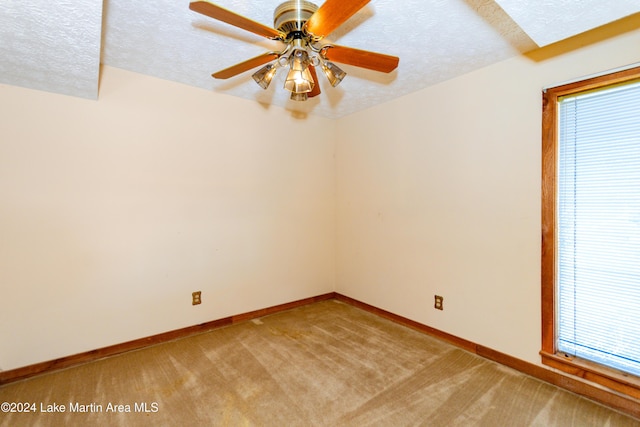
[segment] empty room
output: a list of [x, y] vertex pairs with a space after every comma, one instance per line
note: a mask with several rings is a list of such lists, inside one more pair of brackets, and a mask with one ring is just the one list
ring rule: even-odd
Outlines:
[[392, 0], [248, 1], [168, 1], [83, 0], [75, 2], [2, 2], [0, 12], [0, 425], [213, 425], [640, 426], [640, 130], [640, 6], [637, 1]]

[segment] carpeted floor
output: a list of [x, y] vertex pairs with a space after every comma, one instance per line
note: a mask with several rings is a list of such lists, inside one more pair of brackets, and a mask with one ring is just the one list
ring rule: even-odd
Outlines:
[[[179, 340], [0, 387], [0, 402], [36, 403], [32, 413], [0, 413], [0, 426], [130, 426], [134, 425], [279, 426], [401, 426], [414, 425], [437, 426], [640, 426], [637, 420], [417, 332], [335, 300], [329, 300]], [[63, 406], [66, 412], [42, 412], [47, 409], [60, 411]]]

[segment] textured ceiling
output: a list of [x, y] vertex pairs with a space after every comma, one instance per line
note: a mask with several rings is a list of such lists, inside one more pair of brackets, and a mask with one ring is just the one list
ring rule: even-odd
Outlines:
[[[227, 80], [213, 80], [210, 74], [270, 50], [280, 50], [280, 44], [191, 11], [188, 0], [157, 0], [153, 2], [124, 0], [69, 0], [20, 2], [16, 0], [3, 0], [0, 4], [0, 83], [4, 83], [88, 98], [97, 97], [99, 63], [243, 98], [301, 113], [312, 113], [335, 119], [536, 48], [534, 40], [541, 45], [567, 37], [640, 10], [640, 0], [566, 0], [562, 1], [514, 0], [373, 0], [326, 39], [341, 45], [400, 56], [400, 67], [389, 75], [345, 65], [341, 67], [349, 74], [339, 86], [333, 89], [319, 74], [322, 95], [305, 102], [291, 101], [282, 86], [285, 73], [279, 73], [267, 91], [258, 87], [247, 72]], [[273, 11], [281, 0], [216, 0], [216, 4], [269, 26], [273, 26]]]
[[616, 0], [610, 1], [588, 0], [495, 0], [529, 36], [539, 46], [545, 46], [624, 17], [640, 11], [640, 0]]
[[98, 93], [99, 62], [102, 25], [102, 0], [72, 0], [65, 1], [33, 0], [26, 2], [15, 0], [1, 0], [0, 5], [0, 83], [4, 83], [19, 86], [88, 98], [96, 98]]

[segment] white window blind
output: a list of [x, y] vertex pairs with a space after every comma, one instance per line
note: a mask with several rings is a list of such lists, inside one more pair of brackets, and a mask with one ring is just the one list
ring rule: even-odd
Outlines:
[[558, 236], [557, 294], [557, 350], [640, 376], [640, 81], [595, 92], [565, 97], [559, 104]]

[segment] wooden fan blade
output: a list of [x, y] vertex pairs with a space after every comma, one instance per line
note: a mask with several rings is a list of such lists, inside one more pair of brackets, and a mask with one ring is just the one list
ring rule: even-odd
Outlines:
[[189, 4], [189, 8], [194, 11], [226, 23], [254, 33], [258, 35], [272, 39], [282, 38], [283, 34], [272, 28], [237, 14], [214, 4], [204, 1], [196, 1]]
[[243, 72], [247, 71], [276, 59], [279, 57], [279, 54], [275, 52], [268, 52], [263, 54], [240, 63], [225, 69], [212, 74], [212, 77], [219, 79], [227, 79]]
[[388, 73], [397, 68], [399, 61], [398, 57], [357, 49], [334, 45], [329, 45], [323, 52], [323, 56], [328, 60], [344, 64], [365, 68], [376, 71]]
[[321, 94], [321, 92], [319, 83], [315, 67], [310, 65], [309, 69], [314, 81], [314, 86], [311, 92], [308, 93], [308, 97], [311, 98]]
[[305, 28], [307, 32], [312, 34], [317, 37], [324, 38], [358, 11], [367, 4], [371, 0], [326, 0], [322, 6], [313, 14], [305, 24]]

